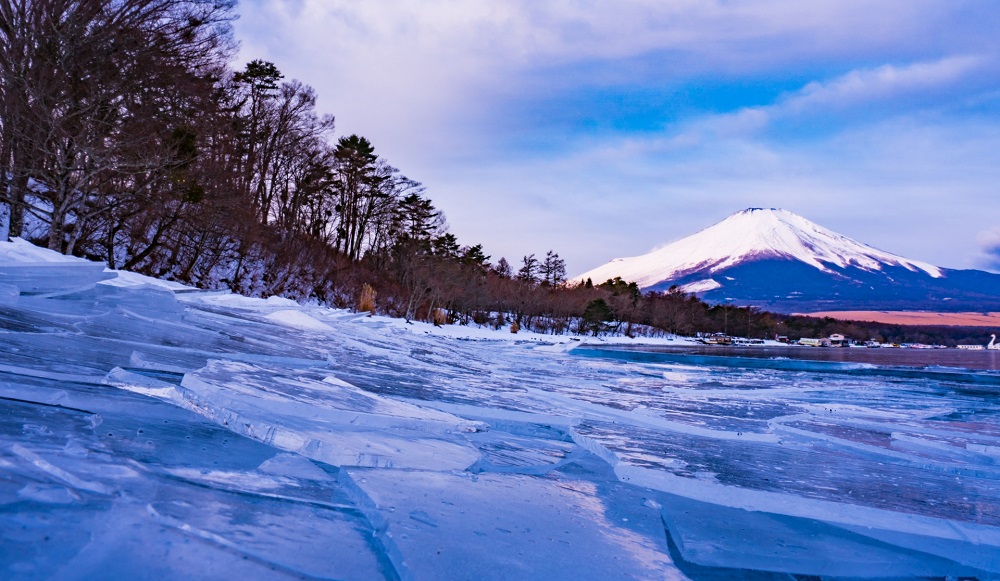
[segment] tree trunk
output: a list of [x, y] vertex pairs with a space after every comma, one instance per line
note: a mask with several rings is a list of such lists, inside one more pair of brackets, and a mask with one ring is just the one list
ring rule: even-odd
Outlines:
[[15, 175], [10, 182], [10, 201], [9, 205], [10, 209], [9, 232], [8, 234], [9, 238], [19, 237], [23, 235], [24, 221], [24, 206], [28, 180], [26, 175]]

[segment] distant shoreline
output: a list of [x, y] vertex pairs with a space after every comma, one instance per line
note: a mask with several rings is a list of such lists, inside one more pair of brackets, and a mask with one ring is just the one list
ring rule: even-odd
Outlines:
[[924, 326], [988, 327], [1000, 329], [1000, 312], [960, 312], [956, 313], [917, 311], [823, 311], [821, 312], [797, 313], [805, 316], [816, 317], [829, 317], [837, 320], [875, 322], [889, 324]]

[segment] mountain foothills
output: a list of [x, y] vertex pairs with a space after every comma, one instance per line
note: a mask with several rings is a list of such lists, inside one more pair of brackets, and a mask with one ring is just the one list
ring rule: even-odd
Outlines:
[[603, 280], [616, 277], [636, 282], [642, 290], [662, 291], [676, 286], [682, 291], [694, 293], [710, 302], [749, 305], [785, 312], [807, 312], [825, 310], [904, 310], [979, 311], [1000, 310], [1000, 275], [981, 271], [946, 269], [879, 250], [827, 229], [791, 212], [779, 209], [752, 208], [735, 213], [722, 221], [693, 235], [638, 257], [616, 259], [580, 276], [576, 280]]

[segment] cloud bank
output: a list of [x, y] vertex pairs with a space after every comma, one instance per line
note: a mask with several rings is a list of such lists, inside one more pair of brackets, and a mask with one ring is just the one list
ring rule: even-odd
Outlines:
[[340, 133], [362, 132], [403, 172], [424, 183], [463, 243], [483, 243], [489, 253], [512, 260], [553, 248], [567, 259], [570, 271], [580, 272], [616, 256], [635, 255], [693, 232], [747, 206], [780, 206], [888, 251], [950, 267], [974, 267], [982, 261], [975, 232], [991, 231], [1000, 213], [1000, 80], [995, 30], [1000, 29], [1000, 13], [992, 2], [908, 0], [817, 0], [809, 3], [698, 1], [571, 2], [410, 0], [351, 2], [335, 0], [251, 0], [241, 3], [242, 59], [272, 59], [286, 74], [316, 86], [323, 110], [336, 115]]

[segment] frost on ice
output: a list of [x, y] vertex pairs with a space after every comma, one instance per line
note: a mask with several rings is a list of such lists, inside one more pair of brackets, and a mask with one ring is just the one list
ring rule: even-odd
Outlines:
[[829, 578], [1000, 577], [1000, 376], [984, 372], [894, 370], [843, 364], [703, 358], [600, 349], [559, 338], [413, 325], [340, 311], [200, 291], [69, 261], [19, 243], [0, 245], [0, 570], [2, 578], [170, 578], [471, 579], [653, 579], [786, 578], [794, 574]]

